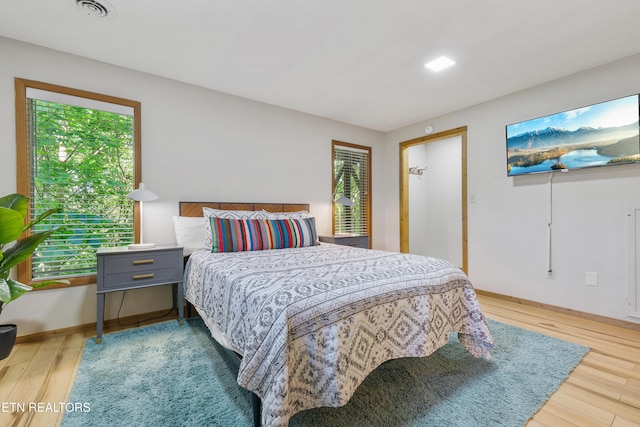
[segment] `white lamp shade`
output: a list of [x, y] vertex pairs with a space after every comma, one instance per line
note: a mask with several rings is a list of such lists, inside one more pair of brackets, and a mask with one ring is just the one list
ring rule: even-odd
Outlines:
[[348, 198], [343, 194], [336, 200], [336, 203], [346, 206], [350, 207], [355, 206], [355, 204], [352, 200]]
[[128, 198], [140, 202], [140, 243], [131, 244], [127, 247], [130, 249], [144, 249], [153, 247], [156, 245], [153, 243], [144, 243], [143, 238], [143, 202], [151, 201], [158, 199], [157, 195], [149, 190], [146, 189], [144, 183], [140, 183], [138, 189], [135, 190], [127, 195]]
[[140, 183], [139, 188], [128, 194], [127, 197], [131, 199], [136, 201], [140, 201], [144, 202], [158, 199], [157, 195], [149, 190], [146, 189], [144, 183]]

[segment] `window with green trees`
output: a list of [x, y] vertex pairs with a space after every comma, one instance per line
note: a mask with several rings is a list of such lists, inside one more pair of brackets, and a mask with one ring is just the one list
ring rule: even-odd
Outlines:
[[50, 216], [32, 231], [37, 232], [37, 227], [65, 226], [64, 230], [40, 245], [28, 264], [18, 275], [26, 283], [52, 278], [68, 278], [75, 284], [92, 283], [96, 272], [95, 251], [102, 246], [121, 246], [135, 242], [134, 203], [125, 196], [134, 189], [139, 179], [139, 103], [122, 99], [47, 84], [16, 79], [16, 103], [18, 154], [18, 191], [30, 197], [30, 217], [53, 208], [62, 208], [61, 212]]
[[337, 234], [349, 233], [360, 234], [371, 234], [370, 224], [371, 218], [370, 212], [371, 200], [370, 196], [371, 178], [371, 147], [362, 146], [333, 140], [332, 145], [333, 171], [333, 192], [334, 196], [333, 211], [333, 232]]

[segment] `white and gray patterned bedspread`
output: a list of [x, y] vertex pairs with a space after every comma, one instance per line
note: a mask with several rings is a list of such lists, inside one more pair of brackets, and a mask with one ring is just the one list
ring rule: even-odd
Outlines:
[[290, 417], [299, 411], [321, 406], [337, 407], [346, 404], [358, 386], [369, 373], [385, 361], [396, 358], [426, 356], [448, 342], [449, 332], [457, 332], [461, 344], [478, 358], [493, 348], [493, 340], [471, 284], [465, 274], [447, 261], [420, 256], [354, 248], [328, 244], [313, 247], [233, 253], [212, 253], [201, 251], [192, 254], [185, 275], [185, 298], [220, 328], [234, 347], [241, 350], [243, 357], [238, 376], [238, 384], [262, 398], [262, 425], [267, 426], [286, 426]]

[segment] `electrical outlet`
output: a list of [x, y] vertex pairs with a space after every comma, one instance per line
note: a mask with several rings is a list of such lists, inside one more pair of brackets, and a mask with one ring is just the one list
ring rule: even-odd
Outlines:
[[547, 271], [547, 279], [555, 279], [555, 270], [553, 269], [551, 269]]
[[596, 272], [586, 272], [585, 279], [585, 285], [597, 287], [598, 285], [598, 273]]

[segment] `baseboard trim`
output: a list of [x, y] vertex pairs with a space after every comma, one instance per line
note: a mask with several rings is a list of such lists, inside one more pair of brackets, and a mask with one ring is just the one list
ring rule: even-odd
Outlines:
[[[478, 289], [474, 289], [478, 295], [482, 295], [515, 303], [544, 309], [559, 313], [571, 315], [577, 317], [595, 321], [636, 331], [640, 331], [640, 323], [636, 323], [607, 317], [534, 301], [492, 292]], [[105, 321], [104, 331], [108, 333], [110, 329], [122, 329], [130, 327], [138, 327], [147, 324], [151, 324], [169, 320], [177, 316], [176, 310], [172, 310], [168, 315], [166, 310], [140, 314], [119, 319], [110, 319]], [[91, 330], [95, 331], [96, 327], [96, 323], [90, 323], [86, 324], [21, 336], [17, 336], [16, 343], [22, 343], [42, 340], [56, 336], [62, 336], [82, 332], [86, 332]], [[128, 326], [120, 326], [119, 321], [127, 325]]]
[[478, 289], [475, 290], [477, 294], [528, 306], [540, 308], [559, 313], [571, 315], [576, 317], [599, 322], [632, 330], [640, 331], [640, 323], [636, 323], [632, 322], [598, 315], [579, 311], [558, 306], [547, 304], [534, 301], [506, 295]]
[[[177, 319], [177, 308], [170, 311], [164, 310], [153, 312], [139, 314], [118, 319], [113, 319], [105, 320], [104, 325], [104, 333], [151, 324], [170, 320]], [[96, 322], [71, 327], [52, 330], [20, 336], [16, 337], [16, 344], [43, 340], [49, 338], [91, 331], [96, 332]], [[123, 326], [119, 323], [121, 323], [127, 326]]]

